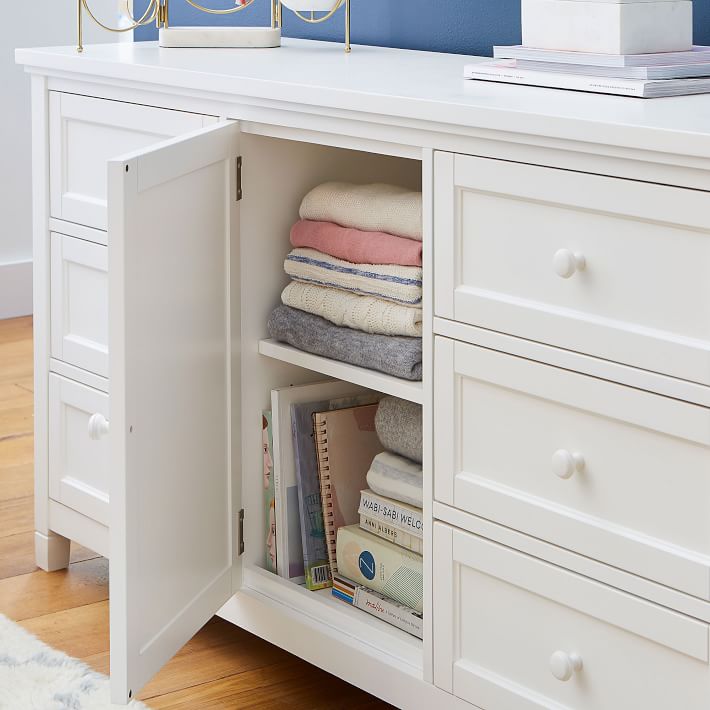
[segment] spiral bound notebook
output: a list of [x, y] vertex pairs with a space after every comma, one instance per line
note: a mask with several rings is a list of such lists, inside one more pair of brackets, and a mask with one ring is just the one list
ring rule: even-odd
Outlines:
[[321, 495], [323, 507], [324, 525], [329, 562], [333, 573], [337, 572], [336, 553], [337, 532], [340, 527], [359, 523], [360, 490], [367, 487], [366, 476], [373, 458], [383, 449], [375, 431], [375, 416], [378, 404], [372, 404], [331, 411], [314, 413], [313, 418]]

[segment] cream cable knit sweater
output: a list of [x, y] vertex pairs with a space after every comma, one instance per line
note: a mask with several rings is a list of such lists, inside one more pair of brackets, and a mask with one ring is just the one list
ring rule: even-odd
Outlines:
[[361, 185], [343, 182], [326, 182], [312, 189], [303, 199], [300, 209], [300, 218], [309, 220], [333, 222], [342, 226], [367, 231], [383, 232], [422, 241], [422, 192], [413, 192], [401, 187], [381, 183]]
[[415, 307], [403, 306], [370, 296], [361, 296], [338, 289], [292, 281], [282, 292], [282, 302], [286, 305], [324, 318], [338, 326], [344, 326], [369, 333], [385, 335], [422, 336], [422, 309]]

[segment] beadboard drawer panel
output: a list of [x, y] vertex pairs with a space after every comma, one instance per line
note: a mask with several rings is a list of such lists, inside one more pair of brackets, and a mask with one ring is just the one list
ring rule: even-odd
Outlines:
[[216, 118], [178, 111], [50, 91], [49, 121], [50, 139], [50, 210], [53, 217], [103, 230], [107, 228], [106, 196], [107, 192], [107, 162], [110, 158], [144, 148], [165, 139], [193, 131], [213, 122]]
[[483, 158], [443, 153], [436, 155], [435, 176], [435, 309], [438, 316], [710, 385], [710, 230], [710, 194], [698, 191]]
[[435, 497], [439, 501], [703, 599], [710, 599], [710, 409], [438, 336], [435, 340]]
[[93, 439], [90, 433], [90, 419], [95, 413], [109, 419], [109, 398], [107, 394], [52, 373], [49, 378], [49, 492], [50, 498], [104, 525], [109, 525], [109, 459], [108, 436], [97, 431]]
[[434, 677], [436, 685], [487, 710], [534, 709], [604, 710], [627, 708], [705, 710], [710, 689], [707, 624], [522, 553], [440, 523], [435, 523], [433, 548], [435, 629], [434, 646]]
[[104, 377], [108, 377], [108, 260], [107, 247], [53, 232], [51, 236], [51, 349], [53, 357]]

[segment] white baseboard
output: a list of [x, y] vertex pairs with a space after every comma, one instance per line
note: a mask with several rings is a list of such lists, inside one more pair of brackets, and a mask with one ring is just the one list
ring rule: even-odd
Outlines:
[[0, 264], [0, 319], [4, 319], [28, 315], [32, 314], [32, 261]]

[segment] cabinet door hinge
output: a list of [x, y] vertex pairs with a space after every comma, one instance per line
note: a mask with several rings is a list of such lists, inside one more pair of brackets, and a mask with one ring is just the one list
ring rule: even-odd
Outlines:
[[238, 516], [238, 555], [243, 555], [245, 547], [244, 542], [244, 509], [240, 509]]
[[242, 156], [236, 156], [236, 201], [240, 201], [242, 198]]

